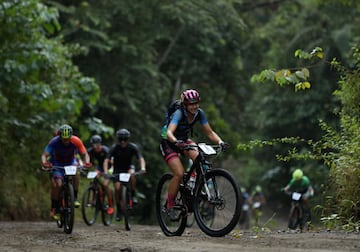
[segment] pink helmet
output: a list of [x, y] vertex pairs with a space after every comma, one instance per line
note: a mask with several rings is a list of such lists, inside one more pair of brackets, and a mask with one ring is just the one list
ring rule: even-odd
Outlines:
[[187, 89], [189, 90], [185, 90], [181, 95], [181, 102], [187, 105], [188, 104], [192, 104], [201, 102], [200, 101], [200, 97], [199, 93], [195, 90], [191, 89]]

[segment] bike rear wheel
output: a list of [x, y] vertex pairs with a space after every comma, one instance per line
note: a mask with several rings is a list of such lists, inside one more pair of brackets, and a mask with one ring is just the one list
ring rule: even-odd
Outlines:
[[114, 214], [109, 215], [107, 212], [107, 210], [109, 207], [109, 199], [104, 189], [103, 192], [103, 201], [101, 205], [102, 209], [102, 221], [105, 226], [109, 226], [111, 223], [113, 219]]
[[100, 209], [100, 204], [97, 193], [97, 188], [93, 187], [95, 186], [90, 185], [83, 193], [82, 198], [82, 216], [85, 223], [90, 226], [94, 224], [96, 221], [99, 209]]
[[74, 192], [72, 184], [67, 184], [66, 188], [65, 186], [64, 199], [63, 212], [62, 214], [63, 218], [64, 232], [68, 234], [72, 233], [74, 222]]
[[175, 208], [177, 213], [179, 217], [176, 221], [171, 221], [168, 215], [167, 210], [167, 201], [169, 182], [173, 176], [170, 174], [163, 175], [158, 183], [156, 194], [156, 213], [159, 224], [163, 232], [167, 236], [181, 236], [185, 229], [187, 222], [187, 216], [184, 212], [184, 207], [181, 196], [180, 191], [176, 198], [176, 203]]
[[221, 169], [216, 169], [209, 171], [206, 175], [206, 179], [211, 198], [208, 199], [203, 181], [201, 181], [195, 195], [194, 206], [194, 212], [197, 223], [201, 230], [208, 235], [214, 237], [219, 237], [224, 236], [230, 232], [237, 224], [241, 213], [242, 205], [240, 198], [240, 192], [239, 187], [235, 179], [228, 171]]

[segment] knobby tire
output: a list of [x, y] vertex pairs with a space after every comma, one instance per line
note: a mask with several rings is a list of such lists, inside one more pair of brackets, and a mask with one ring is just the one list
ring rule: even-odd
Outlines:
[[99, 209], [100, 209], [100, 203], [98, 197], [95, 186], [89, 185], [83, 193], [82, 198], [82, 216], [85, 223], [90, 226], [94, 224], [96, 221]]
[[[232, 174], [225, 170], [221, 169], [215, 169], [206, 173], [206, 180], [212, 197], [209, 201], [205, 193], [205, 188], [202, 180], [195, 193], [194, 208], [195, 219], [200, 229], [209, 236], [216, 237], [221, 237], [231, 232], [238, 222], [240, 217], [242, 206], [242, 202], [240, 198], [240, 192], [238, 184]], [[204, 215], [204, 207], [206, 204], [208, 208], [208, 214]], [[213, 218], [212, 220], [208, 218]]]
[[72, 233], [74, 222], [74, 192], [72, 184], [69, 183], [65, 188], [64, 199], [63, 213], [62, 214], [64, 221], [64, 232], [68, 234]]
[[288, 228], [292, 229], [296, 229], [297, 227], [300, 223], [301, 222], [300, 217], [300, 211], [298, 207], [293, 205], [290, 211], [288, 223]]
[[173, 175], [169, 173], [163, 175], [160, 179], [157, 186], [156, 195], [156, 215], [161, 229], [166, 236], [181, 236], [186, 228], [187, 220], [187, 216], [183, 210], [184, 207], [182, 201], [180, 191], [176, 198], [176, 204], [175, 208], [179, 210], [177, 210], [179, 217], [178, 221], [171, 221], [167, 214], [167, 204], [168, 186], [170, 181]]
[[122, 207], [121, 205], [122, 211], [122, 213], [124, 217], [125, 227], [126, 230], [129, 231], [131, 230], [130, 216], [130, 212], [129, 205], [128, 203], [130, 199], [129, 198], [129, 193], [131, 192], [127, 190], [129, 190], [127, 186], [123, 185], [121, 185], [121, 200], [123, 203]]

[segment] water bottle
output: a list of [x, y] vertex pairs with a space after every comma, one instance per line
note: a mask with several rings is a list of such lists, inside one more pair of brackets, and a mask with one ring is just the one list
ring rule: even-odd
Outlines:
[[196, 176], [195, 172], [192, 172], [189, 179], [187, 183], [187, 185], [191, 190], [194, 189], [195, 185]]

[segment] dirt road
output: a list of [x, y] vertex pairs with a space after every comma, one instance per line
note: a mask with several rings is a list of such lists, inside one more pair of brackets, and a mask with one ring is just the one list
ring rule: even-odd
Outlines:
[[115, 223], [108, 227], [99, 224], [89, 227], [81, 222], [76, 223], [72, 234], [68, 235], [64, 233], [62, 229], [57, 228], [55, 223], [51, 222], [0, 222], [0, 251], [4, 252], [23, 251], [37, 251], [41, 252], [46, 251], [56, 252], [71, 251], [208, 251], [267, 251], [267, 252], [278, 251], [360, 251], [360, 236], [358, 233], [326, 232], [290, 233], [286, 231], [258, 232], [244, 232], [236, 229], [230, 234], [224, 237], [218, 238], [213, 238], [204, 234], [196, 227], [186, 229], [185, 233], [180, 237], [165, 237], [158, 226], [153, 226], [137, 225], [133, 226], [132, 231], [126, 231], [121, 223]]

